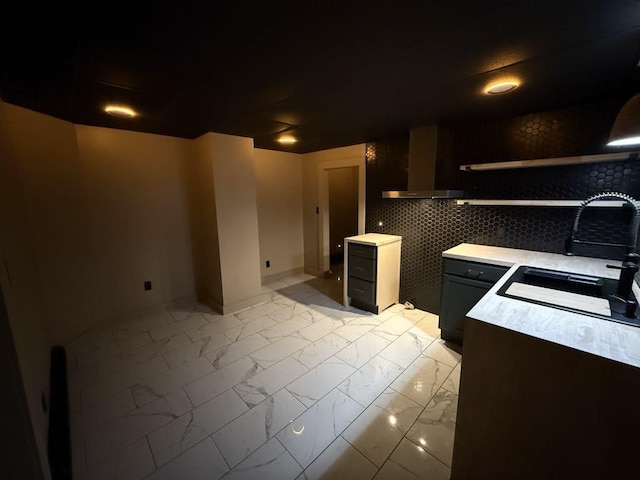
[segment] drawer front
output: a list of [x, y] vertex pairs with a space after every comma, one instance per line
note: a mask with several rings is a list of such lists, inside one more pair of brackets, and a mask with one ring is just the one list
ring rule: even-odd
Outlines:
[[494, 283], [502, 277], [509, 269], [508, 267], [499, 266], [480, 263], [463, 261], [451, 259], [445, 259], [445, 273], [472, 279]]
[[352, 255], [349, 255], [348, 262], [348, 275], [354, 277], [365, 280], [372, 281], [372, 282], [376, 280], [376, 260], [374, 259], [360, 257]]
[[368, 245], [360, 244], [349, 242], [348, 253], [350, 256], [352, 255], [365, 258], [376, 259], [377, 247]]
[[348, 277], [348, 295], [352, 298], [371, 305], [375, 305], [375, 283], [353, 277]]

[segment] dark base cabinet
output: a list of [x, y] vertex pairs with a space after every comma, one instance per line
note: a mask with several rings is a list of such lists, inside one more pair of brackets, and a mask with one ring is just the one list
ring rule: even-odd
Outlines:
[[369, 233], [345, 238], [345, 281], [345, 306], [351, 305], [356, 308], [377, 314], [391, 305], [398, 302], [399, 288], [401, 236], [382, 234]]
[[439, 327], [441, 331], [441, 339], [462, 345], [463, 341], [464, 325], [467, 312], [481, 299], [502, 275], [507, 272], [509, 268], [473, 262], [449, 259], [445, 259], [445, 263], [439, 319]]

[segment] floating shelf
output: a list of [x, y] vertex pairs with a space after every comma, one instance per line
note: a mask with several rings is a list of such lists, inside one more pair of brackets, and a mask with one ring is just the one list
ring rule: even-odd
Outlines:
[[[531, 206], [554, 207], [579, 207], [584, 202], [579, 200], [502, 200], [480, 199], [461, 199], [456, 201], [457, 205], [490, 206]], [[600, 207], [621, 207], [627, 203], [623, 201], [609, 200], [602, 200], [590, 203], [589, 206]]]
[[511, 161], [479, 164], [461, 165], [459, 170], [466, 171], [479, 171], [542, 167], [584, 164], [628, 160], [640, 160], [640, 152], [623, 152], [618, 153], [591, 155], [528, 160]]

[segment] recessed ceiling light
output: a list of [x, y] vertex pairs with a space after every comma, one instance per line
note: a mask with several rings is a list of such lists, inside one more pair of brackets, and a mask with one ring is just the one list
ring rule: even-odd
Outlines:
[[488, 85], [485, 89], [485, 93], [488, 94], [493, 95], [506, 93], [512, 91], [519, 86], [519, 82], [512, 80], [504, 81]]
[[297, 142], [297, 140], [294, 136], [284, 134], [286, 135], [281, 135], [277, 140], [279, 143], [284, 144], [293, 144]]
[[137, 112], [129, 107], [121, 105], [107, 105], [104, 109], [105, 112], [111, 115], [124, 118], [132, 118], [137, 116]]

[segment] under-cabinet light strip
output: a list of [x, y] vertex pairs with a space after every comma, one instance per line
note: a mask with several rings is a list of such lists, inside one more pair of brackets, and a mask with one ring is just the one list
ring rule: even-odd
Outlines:
[[[579, 207], [583, 202], [580, 200], [502, 200], [480, 199], [460, 199], [456, 201], [457, 205], [493, 206], [540, 206], [563, 207]], [[589, 206], [602, 207], [621, 207], [627, 203], [623, 201], [607, 200], [603, 200], [601, 201], [595, 201], [589, 204]]]
[[466, 171], [472, 171], [495, 170], [524, 168], [581, 164], [628, 160], [636, 160], [640, 159], [640, 152], [625, 152], [623, 153], [618, 153], [578, 156], [528, 160], [510, 161], [479, 164], [461, 165], [459, 170]]

